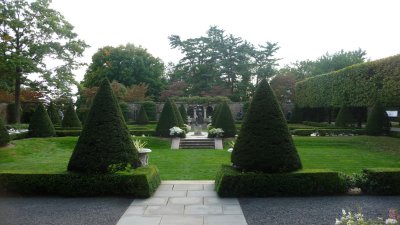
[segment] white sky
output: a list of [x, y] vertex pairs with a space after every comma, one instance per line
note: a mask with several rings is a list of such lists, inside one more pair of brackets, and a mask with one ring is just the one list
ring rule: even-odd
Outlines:
[[[400, 0], [394, 0], [245, 0], [128, 0], [53, 0], [51, 6], [62, 14], [75, 27], [74, 31], [91, 46], [85, 52], [83, 60], [89, 64], [92, 56], [99, 48], [108, 45], [117, 46], [121, 44], [131, 43], [147, 48], [149, 53], [162, 59], [166, 65], [169, 62], [177, 62], [181, 56], [178, 50], [170, 49], [168, 36], [175, 34], [184, 39], [198, 37], [205, 34], [210, 25], [215, 25], [236, 36], [241, 37], [256, 45], [263, 44], [267, 41], [278, 42], [281, 48], [278, 52], [277, 56], [282, 59], [279, 64], [284, 65], [298, 60], [315, 59], [327, 52], [333, 53], [342, 49], [347, 50], [355, 50], [359, 48], [367, 51], [367, 57], [373, 60], [386, 57], [400, 53], [400, 31], [399, 27], [400, 17]], [[77, 80], [82, 80], [85, 69], [77, 71]]]

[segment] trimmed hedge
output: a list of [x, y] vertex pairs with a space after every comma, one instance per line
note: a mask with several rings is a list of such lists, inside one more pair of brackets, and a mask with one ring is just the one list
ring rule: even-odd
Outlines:
[[218, 195], [222, 197], [256, 197], [279, 196], [300, 196], [323, 195], [330, 195], [345, 194], [348, 190], [350, 184], [349, 180], [345, 175], [338, 172], [333, 172], [325, 170], [308, 170], [286, 173], [270, 173], [248, 172], [243, 172], [236, 170], [231, 166], [223, 165], [217, 173], [215, 184]]
[[372, 109], [368, 117], [366, 127], [366, 134], [369, 135], [375, 136], [384, 135], [388, 135], [390, 131], [390, 121], [388, 116], [383, 106], [378, 102], [377, 102]]
[[331, 124], [318, 122], [308, 121], [304, 121], [301, 123], [308, 126], [319, 127], [334, 129], [341, 129], [337, 127], [336, 126]]
[[144, 135], [147, 136], [155, 136], [155, 134], [156, 134], [154, 130], [144, 129], [142, 130], [131, 130], [129, 131], [131, 135], [140, 136]]
[[55, 125], [61, 125], [62, 121], [60, 115], [59, 110], [58, 110], [53, 102], [50, 102], [50, 103], [47, 109], [47, 112], [54, 126]]
[[232, 113], [227, 102], [223, 102], [219, 107], [217, 116], [214, 128], [220, 128], [224, 131], [223, 136], [224, 138], [233, 137], [235, 136], [237, 132], [236, 129], [235, 122], [233, 118]]
[[80, 136], [80, 135], [82, 131], [83, 130], [56, 130], [56, 136], [58, 137], [73, 136]]
[[144, 109], [143, 104], [140, 108], [136, 121], [137, 124], [144, 125], [148, 123], [149, 121], [145, 108]]
[[176, 116], [172, 103], [172, 101], [168, 98], [164, 105], [163, 109], [161, 113], [160, 118], [157, 124], [156, 130], [156, 134], [157, 136], [166, 137], [170, 137], [170, 131], [169, 129], [175, 126], [179, 128], [179, 123], [176, 117]]
[[184, 124], [187, 124], [188, 122], [188, 116], [185, 108], [183, 104], [181, 104], [179, 108], [179, 111], [183, 120]]
[[390, 57], [379, 60], [353, 65], [340, 70], [310, 78], [297, 83], [295, 92], [296, 96], [295, 102], [300, 107], [339, 107], [344, 104], [350, 107], [367, 107], [371, 106], [378, 100], [388, 107], [396, 107], [400, 105], [400, 74], [400, 55]]
[[319, 134], [319, 136], [329, 136], [336, 135], [334, 136], [341, 135], [365, 135], [366, 133], [364, 129], [295, 129], [290, 131], [292, 135], [305, 136], [309, 136], [313, 133], [318, 132]]
[[69, 172], [57, 174], [22, 174], [0, 173], [0, 193], [13, 193], [33, 195], [51, 195], [74, 196], [88, 196], [111, 195], [127, 195], [137, 197], [149, 197], [154, 193], [161, 182], [160, 176], [157, 167], [153, 166], [149, 166], [136, 169], [131, 172], [118, 173], [114, 174], [82, 174]]
[[350, 125], [352, 121], [352, 113], [350, 109], [347, 106], [343, 105], [340, 109], [339, 113], [337, 115], [335, 122], [335, 126], [338, 127], [346, 127]]
[[62, 126], [63, 128], [70, 127], [75, 127], [73, 128], [79, 127], [77, 128], [82, 128], [82, 125], [77, 115], [73, 105], [71, 102], [67, 107], [66, 111], [64, 115], [64, 117], [62, 121]]
[[146, 113], [150, 121], [155, 121], [157, 120], [156, 115], [156, 103], [152, 101], [143, 101], [145, 102], [141, 102], [141, 106], [146, 110]]
[[9, 135], [7, 130], [2, 119], [0, 117], [0, 147], [4, 146], [8, 144], [10, 140], [10, 135]]
[[171, 104], [172, 104], [175, 116], [178, 122], [178, 127], [184, 127], [184, 122], [180, 112], [177, 106], [174, 101], [171, 100]]
[[55, 136], [55, 130], [51, 120], [48, 115], [46, 110], [43, 105], [43, 104], [40, 103], [37, 107], [33, 115], [28, 129], [29, 131], [29, 136], [34, 137], [50, 137]]
[[359, 182], [360, 187], [364, 193], [370, 194], [389, 195], [400, 195], [400, 168], [375, 168], [373, 169], [364, 169], [361, 178]]

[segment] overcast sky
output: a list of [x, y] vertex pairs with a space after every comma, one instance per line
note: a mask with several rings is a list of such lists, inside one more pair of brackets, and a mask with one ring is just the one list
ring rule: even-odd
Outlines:
[[[99, 48], [108, 45], [117, 46], [122, 44], [131, 43], [144, 47], [154, 56], [161, 58], [165, 64], [169, 62], [178, 62], [181, 56], [178, 50], [171, 49], [169, 45], [168, 36], [175, 34], [184, 39], [203, 36], [211, 25], [216, 25], [223, 29], [227, 32], [244, 39], [256, 45], [268, 42], [278, 42], [280, 47], [277, 56], [282, 59], [280, 65], [307, 59], [313, 60], [327, 52], [333, 53], [342, 49], [346, 50], [355, 50], [359, 48], [367, 51], [367, 57], [372, 60], [386, 57], [400, 53], [400, 12], [400, 0], [276, 0], [127, 0], [53, 0], [51, 6], [62, 14], [75, 27], [74, 31], [91, 46], [85, 52], [83, 60], [89, 64], [92, 56]], [[84, 69], [76, 73], [79, 82], [84, 76]]]

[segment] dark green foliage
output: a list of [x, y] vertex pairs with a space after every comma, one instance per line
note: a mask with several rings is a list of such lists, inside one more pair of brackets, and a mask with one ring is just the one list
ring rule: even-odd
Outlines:
[[81, 134], [81, 130], [56, 130], [56, 136], [58, 137], [73, 136], [79, 136]]
[[211, 123], [213, 127], [215, 127], [217, 120], [217, 118], [219, 114], [221, 106], [222, 103], [220, 103], [216, 105], [214, 109], [214, 111], [212, 117], [212, 121]]
[[148, 123], [149, 121], [145, 108], [144, 109], [143, 104], [140, 108], [136, 121], [137, 124], [144, 125]]
[[184, 124], [187, 124], [188, 122], [188, 116], [185, 108], [183, 104], [181, 104], [179, 108], [179, 111], [183, 120]]
[[147, 115], [150, 121], [156, 121], [156, 104], [152, 101], [144, 101], [146, 102], [141, 102], [141, 106], [145, 108], [146, 112]]
[[11, 193], [35, 195], [41, 195], [46, 194], [68, 196], [88, 196], [111, 195], [126, 195], [146, 198], [152, 196], [161, 182], [160, 176], [158, 170], [155, 166], [149, 166], [147, 167], [139, 168], [133, 171], [125, 173], [109, 174], [85, 174], [73, 173], [51, 174], [18, 174], [0, 173], [0, 193]]
[[48, 107], [47, 112], [54, 126], [55, 125], [61, 125], [61, 119], [59, 111], [56, 107], [54, 103], [52, 102], [51, 101]]
[[337, 127], [345, 127], [349, 126], [352, 121], [352, 113], [350, 109], [347, 106], [343, 105], [340, 109], [340, 110], [336, 118], [335, 125]]
[[55, 136], [55, 130], [53, 125], [48, 115], [46, 110], [43, 105], [43, 104], [40, 103], [37, 107], [34, 114], [33, 115], [28, 129], [29, 131], [29, 136], [34, 137], [50, 137]]
[[[9, 124], [13, 124], [17, 122], [15, 117], [16, 111], [16, 105], [15, 103], [11, 103], [7, 105], [7, 119]], [[22, 108], [20, 106], [19, 110], [21, 114], [22, 112]]]
[[294, 171], [302, 168], [302, 165], [288, 128], [286, 121], [278, 103], [271, 89], [266, 80], [263, 80], [257, 89], [251, 103], [241, 128], [240, 133], [231, 156], [231, 160], [234, 165], [246, 171], [260, 171], [273, 173]]
[[310, 129], [295, 129], [290, 131], [290, 132], [292, 135], [303, 136], [309, 136], [314, 133], [318, 133], [319, 136], [329, 136], [348, 135], [365, 135], [365, 133], [366, 133], [364, 129], [339, 129], [335, 127], [333, 130], [333, 128], [327, 129], [329, 128], [314, 129], [316, 128]]
[[0, 147], [4, 146], [8, 144], [10, 140], [10, 137], [2, 119], [0, 117]]
[[268, 173], [246, 172], [245, 173], [236, 170], [230, 166], [222, 166], [221, 170], [217, 172], [217, 177], [215, 182], [218, 195], [222, 197], [256, 197], [279, 196], [299, 196], [322, 195], [329, 195], [344, 194], [348, 191], [349, 183], [347, 177], [338, 172], [334, 172], [323, 170], [310, 170], [287, 173]]
[[292, 114], [290, 119], [290, 123], [301, 123], [303, 120], [303, 110], [299, 107], [296, 105], [295, 106], [293, 109]]
[[65, 111], [63, 120], [62, 121], [62, 127], [68, 128], [66, 127], [82, 128], [82, 125], [77, 115], [73, 105], [71, 102], [67, 107], [66, 111]]
[[175, 126], [179, 127], [179, 124], [174, 111], [172, 103], [170, 99], [167, 99], [164, 105], [163, 109], [161, 113], [160, 118], [157, 124], [156, 130], [156, 134], [157, 136], [168, 137], [170, 136], [170, 132], [169, 129]]
[[178, 127], [182, 127], [184, 126], [184, 122], [179, 110], [177, 106], [173, 100], [171, 100], [171, 101], [173, 108], [175, 116], [178, 122]]
[[370, 194], [391, 195], [400, 195], [400, 168], [383, 168], [381, 169], [364, 169], [362, 176], [359, 182], [360, 183], [360, 187], [364, 193]]
[[128, 119], [129, 113], [129, 107], [127, 103], [125, 102], [120, 102], [119, 105], [121, 112], [125, 121], [129, 120]]
[[229, 137], [234, 137], [236, 134], [236, 128], [235, 123], [233, 118], [232, 113], [227, 102], [223, 102], [218, 110], [219, 112], [216, 119], [215, 128], [220, 128], [224, 131], [223, 136], [224, 138]]
[[21, 123], [30, 123], [32, 117], [35, 111], [36, 107], [36, 105], [29, 104], [26, 106], [24, 106], [22, 110]]
[[372, 109], [368, 117], [366, 128], [366, 134], [368, 135], [377, 136], [385, 134], [386, 135], [389, 133], [390, 129], [390, 122], [387, 114], [385, 110], [385, 109], [380, 102], [377, 102]]
[[243, 119], [246, 114], [249, 108], [250, 104], [249, 100], [248, 102], [247, 100], [243, 105]]
[[73, 152], [68, 165], [68, 170], [72, 171], [88, 173], [101, 173], [114, 172], [114, 170], [122, 170], [129, 165], [135, 168], [139, 165], [138, 157], [138, 153], [133, 144], [127, 127], [122, 116], [121, 112], [108, 80], [104, 79], [95, 97], [84, 127]]

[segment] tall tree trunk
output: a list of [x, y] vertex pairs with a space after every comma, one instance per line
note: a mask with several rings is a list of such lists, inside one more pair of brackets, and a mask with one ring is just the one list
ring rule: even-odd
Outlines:
[[15, 123], [20, 123], [20, 111], [19, 109], [21, 108], [20, 97], [21, 87], [22, 69], [18, 66], [16, 69], [16, 74], [15, 91], [15, 105], [14, 120], [12, 120], [17, 122]]

